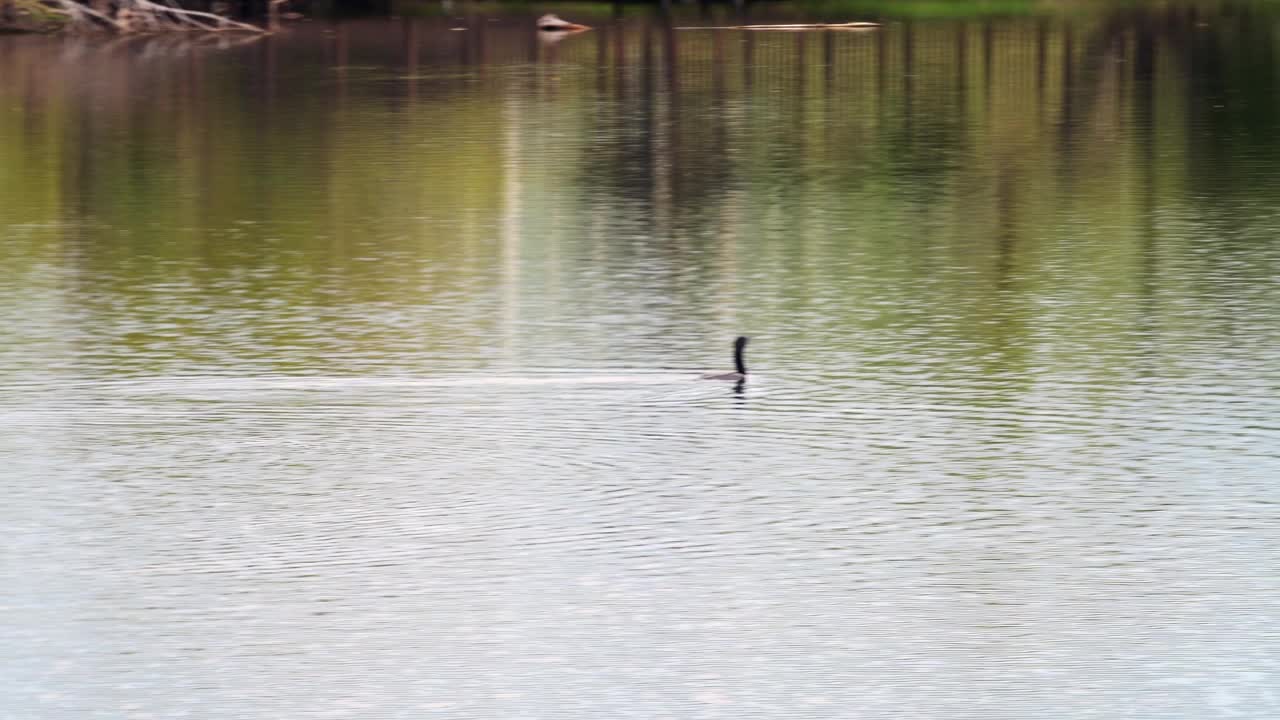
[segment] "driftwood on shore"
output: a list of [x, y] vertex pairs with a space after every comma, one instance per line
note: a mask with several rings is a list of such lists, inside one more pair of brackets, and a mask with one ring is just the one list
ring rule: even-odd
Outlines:
[[575, 33], [590, 30], [590, 26], [583, 25], [566, 21], [553, 14], [545, 14], [538, 19], [536, 23], [538, 30], [545, 32], [564, 32]]
[[[0, 25], [10, 18], [16, 27], [46, 30], [59, 29], [70, 31], [105, 31], [123, 34], [183, 31], [190, 32], [231, 32], [264, 33], [266, 29], [211, 13], [184, 9], [174, 4], [163, 4], [146, 0], [88, 0], [81, 2], [74, 0], [0, 0]], [[271, 10], [276, 10], [281, 0], [271, 2]]]
[[678, 30], [763, 30], [786, 31], [819, 30], [867, 30], [881, 27], [880, 23], [864, 21], [855, 21], [844, 23], [812, 23], [790, 24], [762, 24], [727, 26], [688, 26], [674, 28]]

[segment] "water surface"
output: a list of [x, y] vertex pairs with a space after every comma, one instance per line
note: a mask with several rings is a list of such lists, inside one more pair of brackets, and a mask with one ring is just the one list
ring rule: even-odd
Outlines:
[[[908, 6], [874, 33], [774, 33], [673, 28], [742, 23], [728, 8], [675, 16], [565, 7], [596, 30], [550, 43], [533, 36], [529, 12], [304, 23], [257, 42], [0, 37], [0, 509], [7, 537], [0, 567], [0, 718], [1063, 718], [1273, 718], [1280, 714], [1280, 495], [1280, 187], [1278, 9], [1225, 3], [926, 18]], [[746, 386], [693, 379], [729, 365], [734, 335], [752, 335]], [[786, 6], [751, 10], [747, 20], [849, 19]]]

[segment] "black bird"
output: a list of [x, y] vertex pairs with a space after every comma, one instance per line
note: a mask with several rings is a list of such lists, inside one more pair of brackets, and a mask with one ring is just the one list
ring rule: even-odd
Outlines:
[[705, 375], [700, 379], [715, 380], [742, 381], [746, 379], [747, 373], [743, 357], [744, 351], [749, 339], [744, 336], [739, 336], [734, 343], [734, 359], [736, 371], [727, 373], [714, 373]]

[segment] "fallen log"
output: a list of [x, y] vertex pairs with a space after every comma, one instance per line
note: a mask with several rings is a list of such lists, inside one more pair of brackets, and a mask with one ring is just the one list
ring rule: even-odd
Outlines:
[[547, 14], [540, 17], [537, 21], [536, 25], [538, 30], [546, 32], [578, 32], [591, 29], [591, 27], [566, 21], [553, 14]]
[[813, 23], [791, 24], [763, 24], [728, 26], [694, 26], [676, 27], [675, 30], [750, 30], [757, 31], [764, 30], [787, 31], [816, 30], [867, 30], [881, 27], [880, 23], [865, 21], [856, 21], [844, 23]]

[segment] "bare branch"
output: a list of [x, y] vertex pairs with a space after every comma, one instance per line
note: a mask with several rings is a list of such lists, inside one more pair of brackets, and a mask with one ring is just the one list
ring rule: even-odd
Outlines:
[[47, 0], [53, 3], [53, 8], [63, 11], [75, 21], [86, 24], [90, 23], [90, 19], [106, 26], [118, 32], [123, 30], [122, 26], [114, 19], [94, 9], [71, 0]]
[[183, 9], [173, 0], [162, 0], [163, 4], [149, 0], [117, 0], [113, 12], [96, 9], [86, 2], [74, 0], [31, 0], [31, 4], [44, 9], [50, 14], [66, 18], [66, 29], [104, 28], [121, 34], [150, 33], [168, 31], [182, 31], [206, 33], [223, 32], [240, 32], [266, 35], [267, 30], [261, 27], [233, 20], [211, 13]]
[[[131, 4], [154, 13], [162, 13], [176, 17], [176, 21], [192, 25], [199, 28], [214, 31], [224, 31], [229, 30], [258, 33], [266, 32], [263, 28], [245, 23], [238, 22], [215, 14], [197, 11], [186, 10], [160, 5], [149, 0], [130, 0]], [[213, 22], [212, 28], [199, 20], [206, 19]]]

